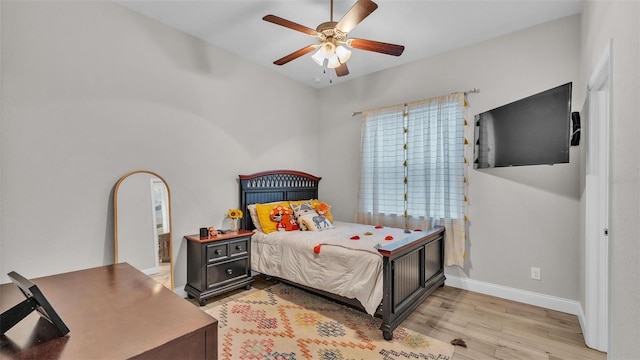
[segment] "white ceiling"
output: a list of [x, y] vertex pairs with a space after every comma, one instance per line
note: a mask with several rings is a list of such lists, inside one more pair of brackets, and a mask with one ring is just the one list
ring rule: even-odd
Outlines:
[[[313, 37], [287, 28], [263, 21], [263, 15], [272, 14], [314, 29], [321, 23], [330, 20], [330, 0], [205, 0], [197, 1], [175, 0], [140, 0], [136, 1], [114, 0], [118, 3], [134, 11], [204, 40], [211, 44], [236, 54], [243, 58], [289, 77], [314, 88], [330, 86], [329, 79], [335, 84], [465, 46], [545, 22], [581, 12], [583, 0], [413, 0], [409, 1], [393, 0], [374, 0], [379, 7], [350, 32], [348, 37], [353, 37], [403, 45], [406, 51], [399, 57], [354, 49], [347, 63], [350, 74], [337, 79], [334, 72], [327, 70], [327, 74], [310, 58], [312, 53], [301, 57], [282, 66], [273, 65], [273, 61], [308, 45], [318, 43]], [[333, 20], [338, 21], [357, 0], [335, 0]]]

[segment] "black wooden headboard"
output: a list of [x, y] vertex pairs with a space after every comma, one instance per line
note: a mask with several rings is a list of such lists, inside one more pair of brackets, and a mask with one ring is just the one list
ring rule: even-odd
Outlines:
[[273, 170], [247, 175], [239, 175], [240, 190], [239, 197], [240, 208], [244, 215], [241, 221], [240, 228], [250, 230], [256, 229], [248, 212], [247, 206], [251, 204], [260, 203], [266, 203], [280, 201], [289, 201], [311, 199], [318, 199], [318, 187], [321, 177], [317, 177], [303, 172], [290, 170]]

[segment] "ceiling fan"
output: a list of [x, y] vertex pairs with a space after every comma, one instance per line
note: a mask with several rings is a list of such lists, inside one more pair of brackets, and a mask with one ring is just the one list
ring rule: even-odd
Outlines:
[[317, 49], [319, 49], [311, 58], [320, 65], [335, 69], [338, 78], [349, 74], [346, 62], [352, 53], [346, 47], [386, 54], [400, 57], [404, 50], [404, 46], [364, 39], [348, 38], [347, 34], [369, 15], [379, 6], [371, 0], [358, 0], [338, 22], [333, 22], [333, 0], [331, 0], [331, 10], [330, 21], [321, 23], [315, 30], [274, 15], [265, 15], [263, 20], [313, 36], [318, 40], [319, 44], [308, 45], [273, 62], [277, 65], [283, 65]]

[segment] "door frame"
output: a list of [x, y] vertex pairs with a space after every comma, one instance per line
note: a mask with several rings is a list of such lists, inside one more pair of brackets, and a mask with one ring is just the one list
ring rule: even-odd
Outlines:
[[585, 324], [584, 335], [587, 346], [607, 353], [610, 334], [609, 328], [610, 320], [610, 250], [611, 232], [609, 227], [610, 213], [610, 142], [612, 110], [612, 64], [613, 42], [611, 38], [600, 61], [593, 72], [588, 85], [588, 114], [587, 128], [585, 224]]

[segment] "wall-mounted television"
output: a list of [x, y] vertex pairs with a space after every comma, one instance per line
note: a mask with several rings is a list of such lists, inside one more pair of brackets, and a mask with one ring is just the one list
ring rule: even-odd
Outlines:
[[569, 162], [569, 154], [571, 131], [571, 103], [572, 83], [567, 83], [482, 113], [475, 116], [475, 152], [474, 169], [531, 165], [550, 165]]

